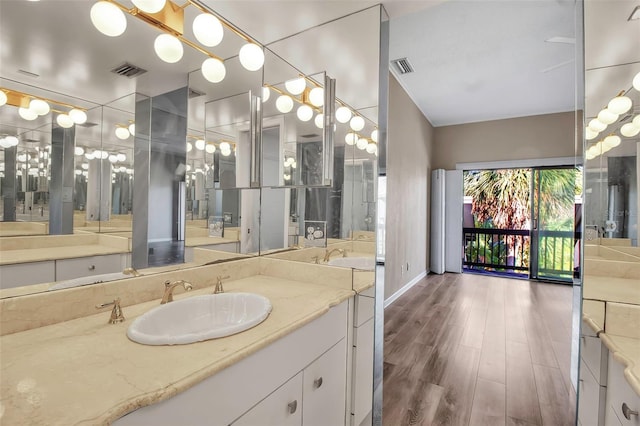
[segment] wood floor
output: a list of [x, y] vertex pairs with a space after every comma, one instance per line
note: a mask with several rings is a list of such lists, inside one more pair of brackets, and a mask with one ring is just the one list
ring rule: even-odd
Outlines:
[[570, 383], [570, 370], [572, 291], [571, 286], [536, 283], [527, 281], [468, 274], [429, 275], [413, 287], [385, 310], [384, 372], [383, 393], [383, 426], [420, 425], [540, 425], [559, 426], [575, 424], [575, 396]]

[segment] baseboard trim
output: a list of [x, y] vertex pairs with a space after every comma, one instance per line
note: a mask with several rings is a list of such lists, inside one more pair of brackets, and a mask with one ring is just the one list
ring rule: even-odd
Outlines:
[[425, 270], [420, 274], [413, 279], [408, 283], [398, 290], [388, 298], [384, 302], [384, 308], [386, 308], [394, 302], [407, 291], [411, 288], [421, 280], [427, 275], [429, 271]]

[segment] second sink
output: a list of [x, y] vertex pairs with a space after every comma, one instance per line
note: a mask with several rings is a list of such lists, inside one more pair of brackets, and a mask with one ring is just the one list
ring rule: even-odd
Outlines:
[[256, 326], [267, 318], [272, 308], [270, 301], [263, 296], [251, 293], [223, 293], [190, 297], [162, 305], [152, 309], [134, 320], [127, 330], [127, 336], [134, 342], [149, 345], [175, 345], [192, 343], [232, 335]]

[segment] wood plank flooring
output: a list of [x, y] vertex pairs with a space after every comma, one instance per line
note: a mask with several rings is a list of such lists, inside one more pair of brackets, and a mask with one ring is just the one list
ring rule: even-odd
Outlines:
[[430, 275], [417, 284], [385, 310], [383, 413], [383, 426], [426, 425], [485, 425], [489, 426], [512, 425], [568, 426], [575, 424], [575, 394], [570, 383], [572, 286], [548, 284], [470, 274]]

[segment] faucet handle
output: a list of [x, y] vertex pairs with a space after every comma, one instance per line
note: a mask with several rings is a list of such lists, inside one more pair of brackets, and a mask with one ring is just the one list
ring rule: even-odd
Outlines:
[[214, 294], [224, 293], [223, 283], [222, 280], [227, 279], [231, 278], [230, 277], [229, 275], [225, 276], [222, 276], [218, 275], [216, 285], [214, 290]]
[[122, 311], [120, 303], [120, 298], [116, 298], [111, 302], [95, 305], [96, 309], [101, 309], [106, 307], [113, 306], [113, 307], [109, 321], [110, 324], [114, 324], [124, 322], [125, 318]]

